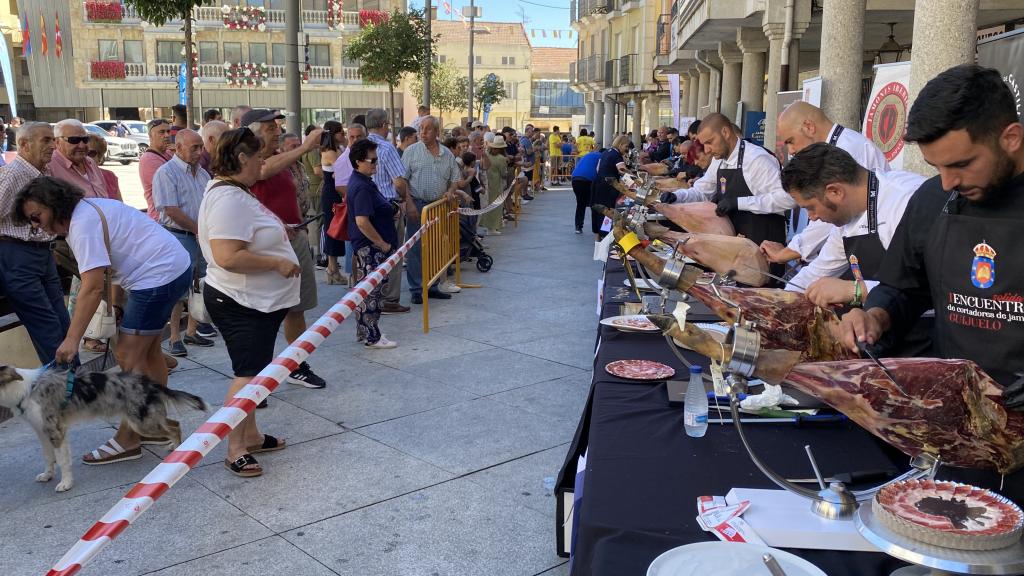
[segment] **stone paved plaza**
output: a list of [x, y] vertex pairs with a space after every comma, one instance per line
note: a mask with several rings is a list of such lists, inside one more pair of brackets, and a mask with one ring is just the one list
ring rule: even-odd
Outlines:
[[[566, 189], [555, 189], [526, 206], [519, 227], [485, 241], [495, 262], [490, 273], [480, 274], [471, 263], [464, 271], [463, 281], [485, 286], [457, 294], [449, 301], [431, 301], [431, 332], [423, 335], [418, 305], [411, 314], [382, 317], [382, 330], [401, 345], [396, 350], [368, 351], [355, 341], [354, 319], [345, 323], [310, 359], [311, 366], [330, 383], [321, 391], [283, 384], [258, 416], [262, 430], [289, 440], [287, 450], [258, 456], [266, 472], [258, 479], [238, 479], [223, 468], [224, 442], [80, 573], [87, 575], [195, 575], [507, 576], [566, 575], [568, 566], [555, 553], [553, 484], [578, 420], [590, 383], [596, 324], [596, 281], [601, 269], [592, 259], [592, 235], [572, 233], [573, 195]], [[14, 576], [41, 575], [136, 482], [158, 464], [167, 451], [146, 449], [141, 460], [100, 467], [83, 466], [77, 458], [113, 435], [109, 422], [81, 423], [70, 432], [76, 486], [62, 495], [33, 479], [43, 466], [38, 441], [26, 423], [14, 418], [0, 425], [0, 574]], [[170, 386], [200, 394], [216, 409], [223, 401], [231, 365], [221, 340], [213, 349], [193, 348], [170, 377]], [[320, 285], [320, 307], [306, 317], [310, 322], [343, 295], [345, 287]], [[206, 418], [201, 413], [179, 413], [184, 429], [190, 432]]]

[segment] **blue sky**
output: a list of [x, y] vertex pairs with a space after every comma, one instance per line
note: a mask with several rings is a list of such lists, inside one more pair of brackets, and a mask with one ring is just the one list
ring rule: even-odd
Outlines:
[[[576, 47], [577, 41], [574, 33], [573, 38], [569, 39], [566, 31], [571, 30], [569, 18], [569, 0], [475, 0], [474, 4], [482, 9], [483, 20], [492, 21], [519, 22], [521, 18], [520, 8], [524, 9], [529, 20], [525, 25], [530, 41], [534, 46], [551, 47]], [[434, 6], [438, 7], [438, 18], [443, 19], [456, 18], [462, 7], [469, 5], [469, 0], [449, 0], [453, 8], [453, 16], [446, 15], [442, 5], [442, 0], [433, 0]], [[419, 9], [423, 8], [425, 0], [409, 0], [409, 6]], [[552, 38], [551, 30], [563, 30], [561, 39]], [[541, 37], [541, 29], [547, 30], [547, 39]], [[530, 31], [537, 28], [536, 37], [532, 36]]]

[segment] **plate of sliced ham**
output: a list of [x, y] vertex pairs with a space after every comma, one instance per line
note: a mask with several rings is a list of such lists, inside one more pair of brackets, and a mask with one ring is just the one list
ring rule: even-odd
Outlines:
[[658, 327], [654, 325], [651, 321], [647, 319], [646, 315], [639, 314], [637, 315], [631, 315], [617, 316], [605, 318], [599, 322], [603, 325], [610, 326], [621, 331], [630, 332], [659, 332]]
[[646, 360], [619, 360], [608, 363], [604, 369], [611, 375], [621, 378], [635, 380], [665, 380], [674, 376], [675, 370], [671, 367], [656, 361]]

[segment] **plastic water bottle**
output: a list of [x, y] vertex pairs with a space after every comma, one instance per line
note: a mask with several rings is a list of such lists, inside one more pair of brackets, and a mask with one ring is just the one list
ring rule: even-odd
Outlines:
[[708, 417], [709, 407], [707, 395], [703, 383], [701, 366], [691, 366], [689, 382], [685, 398], [684, 409], [684, 425], [687, 435], [691, 437], [704, 437], [708, 426]]

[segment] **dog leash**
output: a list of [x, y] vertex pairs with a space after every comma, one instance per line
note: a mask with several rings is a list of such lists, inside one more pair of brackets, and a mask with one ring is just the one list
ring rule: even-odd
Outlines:
[[[55, 359], [41, 367], [43, 372], [52, 368], [58, 370], [67, 370], [65, 382], [66, 385], [65, 398], [61, 401], [60, 408], [63, 409], [67, 407], [73, 394], [74, 385], [76, 378], [75, 376], [74, 363], [62, 364], [58, 364]], [[21, 404], [19, 401], [18, 408], [21, 409]]]

